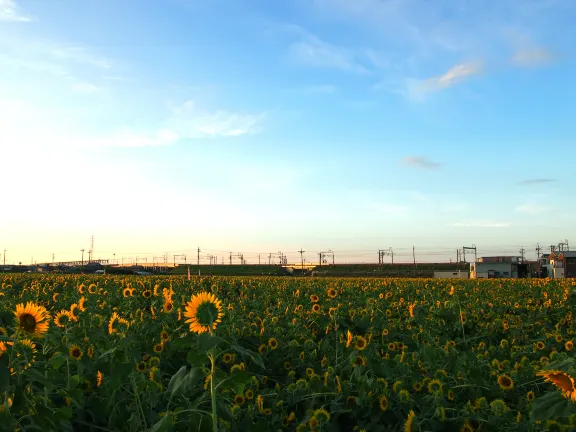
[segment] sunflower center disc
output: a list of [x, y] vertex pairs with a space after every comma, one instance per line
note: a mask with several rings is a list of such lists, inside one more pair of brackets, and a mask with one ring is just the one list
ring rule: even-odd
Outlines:
[[20, 325], [24, 330], [28, 332], [32, 332], [36, 327], [36, 320], [32, 315], [28, 314], [25, 314], [20, 317]]

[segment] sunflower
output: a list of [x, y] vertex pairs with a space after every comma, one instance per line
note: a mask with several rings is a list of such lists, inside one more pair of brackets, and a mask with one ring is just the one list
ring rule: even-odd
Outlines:
[[312, 377], [314, 374], [315, 373], [313, 369], [309, 367], [307, 368], [306, 369], [306, 374], [308, 377]]
[[410, 410], [408, 416], [404, 425], [404, 432], [411, 432], [412, 430], [412, 426], [416, 416], [413, 410]]
[[565, 372], [557, 370], [544, 370], [537, 372], [536, 376], [541, 376], [545, 378], [545, 381], [550, 382], [556, 386], [562, 393], [563, 396], [576, 402], [576, 388], [575, 379], [569, 375]]
[[147, 368], [147, 364], [145, 362], [141, 361], [136, 364], [136, 370], [141, 373], [146, 372]]
[[78, 320], [78, 316], [75, 314], [75, 310], [78, 308], [78, 304], [74, 303], [70, 306], [70, 308], [69, 312], [72, 317], [73, 320], [76, 321]]
[[387, 410], [389, 405], [387, 397], [384, 395], [380, 397], [379, 402], [379, 406], [381, 411], [383, 412]]
[[156, 353], [161, 353], [163, 351], [164, 347], [162, 343], [158, 343], [153, 346], [153, 351]]
[[198, 334], [208, 332], [214, 331], [223, 316], [221, 301], [216, 298], [212, 293], [203, 292], [193, 296], [190, 302], [187, 303], [184, 315], [187, 319], [185, 322], [190, 324], [190, 331]]
[[274, 350], [278, 347], [278, 343], [276, 339], [274, 338], [270, 338], [268, 342], [268, 346], [273, 350]]
[[131, 295], [131, 291], [129, 287], [128, 287], [123, 290], [123, 297], [129, 297]]
[[8, 333], [7, 332], [6, 328], [2, 327], [0, 327], [0, 336], [7, 336]]
[[163, 312], [167, 313], [171, 313], [172, 312], [174, 307], [172, 302], [170, 301], [166, 301], [164, 304], [163, 308]]
[[54, 319], [54, 323], [57, 327], [62, 328], [64, 328], [69, 322], [73, 320], [68, 310], [64, 309], [63, 309], [55, 315]]
[[43, 338], [48, 330], [49, 324], [48, 320], [50, 316], [44, 307], [28, 301], [27, 304], [18, 304], [14, 313], [18, 321], [18, 328], [33, 337]]
[[7, 349], [5, 344], [3, 343], [5, 342], [0, 341], [0, 357], [2, 357], [3, 353], [6, 352]]
[[536, 396], [535, 395], [534, 391], [529, 391], [526, 396], [528, 402], [532, 402], [534, 401]]
[[502, 390], [509, 390], [513, 389], [514, 385], [514, 381], [507, 375], [500, 375], [498, 378], [498, 384]]
[[81, 359], [83, 354], [81, 348], [76, 345], [72, 345], [69, 349], [69, 355], [76, 360], [80, 360]]
[[436, 379], [434, 379], [429, 382], [427, 387], [430, 394], [441, 394], [443, 389], [442, 385], [440, 381]]
[[152, 296], [152, 292], [148, 289], [144, 291], [143, 291], [142, 295], [143, 297], [148, 299], [149, 298]]
[[82, 312], [86, 311], [85, 304], [85, 297], [83, 296], [79, 299], [78, 303], [78, 307], [81, 312]]
[[165, 342], [169, 340], [171, 338], [166, 330], [162, 330], [160, 334], [160, 337], [163, 342]]
[[318, 313], [321, 309], [320, 305], [316, 303], [315, 303], [312, 308], [312, 311], [316, 313]]
[[366, 348], [367, 344], [367, 342], [365, 338], [361, 336], [357, 336], [356, 338], [355, 347], [358, 350], [363, 350]]
[[349, 347], [353, 340], [353, 336], [351, 332], [348, 329], [347, 334], [346, 348], [347, 347]]
[[319, 297], [318, 296], [313, 294], [313, 295], [310, 296], [310, 298], [311, 302], [315, 303], [319, 301]]
[[571, 341], [567, 341], [565, 344], [565, 347], [566, 351], [571, 351], [573, 349], [574, 345], [575, 344]]
[[102, 372], [98, 371], [97, 372], [96, 381], [97, 387], [100, 387], [102, 383], [103, 379], [103, 375]]
[[327, 293], [328, 297], [333, 298], [335, 298], [337, 295], [337, 291], [333, 288], [331, 288], [327, 290]]
[[234, 357], [233, 354], [229, 353], [225, 353], [223, 356], [223, 362], [227, 364], [228, 364], [234, 361]]
[[260, 346], [259, 344], [258, 351], [260, 354], [264, 354], [267, 350], [267, 346], [265, 344], [261, 344]]
[[239, 406], [243, 405], [245, 402], [245, 397], [242, 395], [240, 394], [236, 394], [234, 398], [234, 403]]

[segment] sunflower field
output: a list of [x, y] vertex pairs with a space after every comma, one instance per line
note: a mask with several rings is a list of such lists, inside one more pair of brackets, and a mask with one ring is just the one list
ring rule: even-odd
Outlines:
[[244, 277], [192, 278], [168, 276], [130, 277], [74, 275], [5, 275], [0, 275], [0, 431], [245, 431], [507, 431], [576, 430], [575, 341], [576, 281], [539, 279], [503, 280], [370, 279]]

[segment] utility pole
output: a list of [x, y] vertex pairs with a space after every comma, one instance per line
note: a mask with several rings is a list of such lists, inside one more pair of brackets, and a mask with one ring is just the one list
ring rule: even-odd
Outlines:
[[540, 253], [542, 249], [539, 244], [538, 242], [536, 249], [535, 247], [535, 249], [537, 253], [537, 261], [540, 261]]
[[415, 251], [415, 247], [414, 244], [412, 249], [413, 255], [414, 271], [414, 276], [416, 276], [416, 262]]
[[81, 264], [82, 262], [81, 268], [82, 270], [81, 271], [83, 274], [84, 266], [84, 253], [85, 249], [84, 248], [80, 251], [82, 252], [82, 257]]
[[300, 251], [298, 251], [301, 255], [301, 263], [302, 275], [303, 273], [303, 269], [304, 265], [303, 254], [305, 251], [302, 250], [302, 247]]
[[232, 252], [230, 252], [229, 262], [231, 266], [232, 264]]
[[6, 251], [8, 250], [4, 249], [3, 260], [3, 272], [7, 271], [6, 270]]
[[522, 247], [519, 251], [519, 252], [521, 256], [521, 262], [524, 263], [525, 249]]
[[259, 267], [261, 264], [260, 255], [259, 253], [258, 257]]
[[198, 271], [198, 275], [199, 277], [201, 273], [200, 272], [200, 253], [201, 251], [199, 247], [198, 246], [197, 253], [197, 259]]

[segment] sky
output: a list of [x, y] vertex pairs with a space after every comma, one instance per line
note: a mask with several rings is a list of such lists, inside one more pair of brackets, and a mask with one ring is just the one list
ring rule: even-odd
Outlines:
[[115, 259], [182, 254], [207, 262], [209, 255], [228, 258], [229, 252], [243, 253], [248, 263], [256, 263], [259, 255], [284, 251], [290, 261], [299, 262], [301, 249], [307, 261], [316, 261], [318, 252], [334, 250], [336, 262], [377, 262], [379, 248], [396, 250], [396, 261], [411, 261], [413, 244], [419, 261], [445, 261], [456, 258], [456, 249], [475, 244], [481, 254], [517, 254], [522, 246], [530, 257], [536, 247], [576, 238], [574, 182], [569, 161], [576, 157], [574, 53], [576, 1], [570, 0], [289, 0], [274, 2], [267, 0], [123, 0], [0, 0], [0, 253], [9, 263], [78, 260], [94, 234], [94, 257]]

